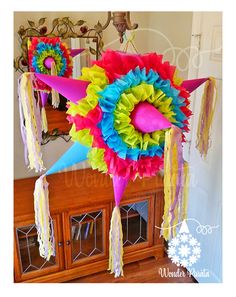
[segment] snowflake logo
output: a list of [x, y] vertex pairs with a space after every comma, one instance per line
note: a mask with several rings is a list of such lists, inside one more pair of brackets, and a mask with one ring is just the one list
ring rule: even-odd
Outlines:
[[168, 244], [168, 252], [167, 250], [168, 255], [172, 262], [178, 266], [186, 267], [190, 267], [197, 262], [200, 257], [201, 253], [200, 243], [189, 233], [189, 230], [187, 226], [186, 221], [183, 221], [178, 235], [171, 240]]

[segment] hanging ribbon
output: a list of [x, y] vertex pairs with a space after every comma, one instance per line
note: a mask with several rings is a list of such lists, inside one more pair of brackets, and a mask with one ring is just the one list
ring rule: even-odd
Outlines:
[[109, 241], [109, 265], [108, 270], [115, 274], [115, 277], [123, 276], [123, 235], [121, 219], [120, 208], [119, 209], [120, 202], [128, 182], [129, 180], [121, 177], [113, 176], [113, 183], [115, 202], [115, 207], [113, 210], [110, 224]]
[[38, 236], [39, 248], [40, 256], [44, 258], [48, 261], [51, 256], [55, 256], [54, 233], [52, 219], [50, 215], [49, 209], [48, 192], [48, 184], [44, 175], [37, 179], [35, 186], [34, 195], [35, 224], [36, 226]]
[[[59, 94], [57, 91], [52, 88], [51, 92], [52, 96], [52, 105], [54, 108], [58, 108], [60, 103], [60, 99]], [[51, 64], [51, 75], [57, 76], [57, 70], [56, 66], [55, 61], [52, 61]]]
[[165, 200], [164, 213], [162, 227], [162, 233], [163, 237], [167, 240], [176, 235], [176, 229], [175, 225], [177, 224], [179, 220], [186, 216], [187, 208], [188, 190], [187, 192], [189, 177], [188, 170], [188, 166], [186, 162], [184, 163], [183, 157], [182, 144], [182, 133], [180, 129], [176, 126], [172, 125], [171, 129], [167, 130], [165, 134], [164, 164], [164, 202]]
[[204, 88], [204, 93], [202, 99], [201, 105], [201, 109], [198, 122], [197, 137], [196, 147], [199, 151], [201, 155], [205, 160], [210, 146], [210, 133], [214, 115], [216, 106], [217, 99], [216, 82], [214, 78], [210, 77], [207, 81]]
[[33, 86], [34, 75], [31, 73], [25, 72], [27, 73], [23, 73], [18, 82], [19, 107], [20, 115], [20, 123], [22, 139], [24, 144], [24, 148], [25, 162], [27, 166], [31, 169], [35, 169], [36, 173], [45, 169], [43, 164], [41, 147], [42, 135], [41, 119], [40, 110], [39, 100], [35, 100]]
[[46, 115], [45, 106], [47, 103], [48, 97], [48, 93], [43, 91], [39, 91], [41, 100], [42, 107], [41, 110], [41, 114], [42, 130], [45, 134], [48, 130], [47, 118]]
[[73, 165], [83, 161], [87, 159], [88, 148], [76, 142], [70, 148], [45, 174], [41, 176], [36, 180], [34, 194], [35, 225], [37, 230], [39, 246], [40, 256], [48, 260], [50, 259], [51, 255], [55, 255], [55, 247], [54, 240], [53, 223], [50, 215], [49, 206], [49, 198], [48, 183], [46, 179], [46, 176], [53, 174]]
[[[128, 39], [127, 38], [126, 41], [123, 51], [126, 52], [127, 52], [130, 45], [131, 45], [137, 55], [138, 53], [138, 51], [136, 47], [134, 42], [135, 38], [135, 34], [133, 31]], [[126, 34], [125, 37], [126, 38]]]

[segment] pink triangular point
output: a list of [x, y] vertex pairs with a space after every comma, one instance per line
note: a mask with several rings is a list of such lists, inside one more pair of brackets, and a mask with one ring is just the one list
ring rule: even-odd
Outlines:
[[75, 103], [85, 97], [86, 97], [86, 90], [89, 83], [88, 81], [84, 81], [70, 78], [66, 78], [58, 76], [47, 75], [43, 74], [35, 73], [35, 76], [49, 86], [54, 89], [59, 93], [69, 100]]
[[116, 176], [113, 176], [113, 187], [115, 200], [116, 206], [119, 206], [120, 202], [121, 199], [128, 183], [129, 179], [127, 178], [120, 177]]
[[147, 102], [142, 102], [138, 104], [137, 104], [131, 114], [131, 122], [134, 127], [138, 130], [144, 133], [150, 133], [155, 131], [164, 129], [172, 127], [170, 121], [163, 116], [161, 112], [151, 104]]
[[73, 58], [74, 57], [78, 55], [84, 51], [86, 49], [82, 48], [79, 48], [81, 49], [70, 49], [70, 54]]
[[194, 91], [196, 89], [202, 84], [208, 80], [208, 78], [198, 78], [200, 79], [195, 79], [187, 80], [183, 81], [181, 85], [183, 87], [190, 93]]

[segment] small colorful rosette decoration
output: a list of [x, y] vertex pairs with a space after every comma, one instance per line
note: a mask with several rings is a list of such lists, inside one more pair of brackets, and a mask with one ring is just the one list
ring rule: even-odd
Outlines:
[[[167, 62], [162, 63], [162, 56], [154, 53], [145, 55], [131, 55], [107, 50], [100, 61], [95, 62], [92, 68], [83, 68], [81, 79], [89, 82], [87, 90], [87, 96], [76, 104], [69, 101], [68, 118], [73, 125], [70, 134], [73, 140], [91, 147], [88, 156], [92, 168], [111, 175], [133, 180], [139, 178], [154, 176], [163, 168], [165, 139], [165, 133], [172, 124], [179, 128], [183, 132], [187, 132], [191, 113], [189, 109], [189, 94], [184, 88], [180, 86], [180, 82], [175, 75], [175, 68]], [[150, 122], [149, 110], [153, 111], [157, 109], [156, 118], [160, 120], [156, 125]], [[145, 121], [140, 124], [136, 116], [140, 117], [140, 122]]]
[[[72, 64], [72, 58], [70, 54], [70, 50], [65, 43], [61, 42], [60, 38], [56, 37], [55, 38], [41, 37], [32, 37], [28, 42], [28, 49], [29, 71], [31, 72], [47, 74], [52, 74], [52, 63], [55, 62], [55, 71], [54, 75], [66, 77], [71, 77], [73, 65]], [[46, 90], [50, 91], [52, 89], [48, 85], [39, 80], [36, 80], [36, 88], [39, 90]]]

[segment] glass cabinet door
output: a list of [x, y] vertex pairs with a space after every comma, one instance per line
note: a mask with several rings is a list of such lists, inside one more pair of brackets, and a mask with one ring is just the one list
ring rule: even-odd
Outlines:
[[[16, 249], [15, 253], [17, 254], [18, 269], [17, 270], [19, 275], [16, 276], [16, 280], [25, 280], [34, 277], [40, 276], [47, 273], [51, 270], [54, 272], [59, 269], [58, 256], [51, 256], [48, 261], [41, 257], [39, 253], [39, 244], [37, 240], [37, 232], [35, 224], [29, 224], [23, 225], [19, 224], [19, 226], [15, 227], [15, 233]], [[57, 246], [56, 248], [56, 254], [57, 252]], [[55, 220], [54, 223], [55, 226]]]
[[125, 204], [121, 204], [120, 208], [122, 224], [123, 236], [123, 246], [127, 249], [132, 249], [141, 248], [140, 243], [144, 246], [151, 245], [152, 237], [153, 219], [152, 213], [153, 197], [147, 197], [147, 199], [140, 200], [140, 198]]
[[69, 255], [69, 265], [76, 265], [92, 259], [97, 258], [104, 256], [105, 250], [105, 246], [104, 246], [106, 235], [105, 225], [106, 215], [106, 209], [101, 209], [96, 211], [86, 211], [79, 214], [74, 214], [69, 215], [69, 230], [70, 234], [68, 234], [70, 240], [67, 240], [68, 251]]

